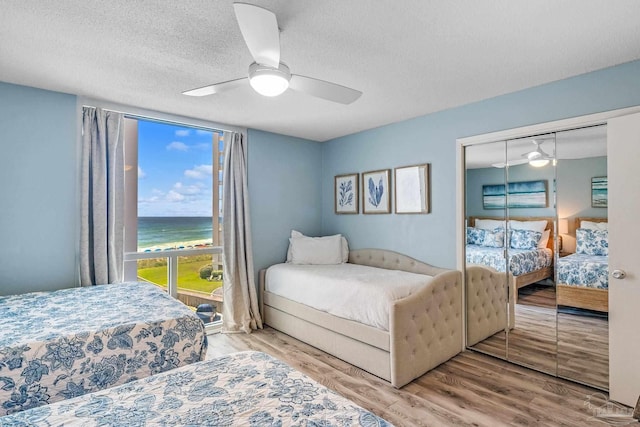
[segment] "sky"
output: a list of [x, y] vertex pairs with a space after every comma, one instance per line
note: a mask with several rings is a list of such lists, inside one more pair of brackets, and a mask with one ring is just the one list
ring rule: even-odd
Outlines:
[[138, 216], [212, 216], [212, 170], [213, 156], [212, 151], [213, 131], [191, 128], [170, 124], [138, 120]]

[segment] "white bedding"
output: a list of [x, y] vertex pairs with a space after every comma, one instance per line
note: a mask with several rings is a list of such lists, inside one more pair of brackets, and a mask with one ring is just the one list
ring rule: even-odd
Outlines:
[[278, 264], [270, 267], [266, 272], [265, 290], [269, 292], [339, 317], [352, 320], [387, 331], [389, 330], [389, 307], [391, 302], [408, 296], [431, 281], [432, 276], [347, 263], [334, 265], [304, 265]]

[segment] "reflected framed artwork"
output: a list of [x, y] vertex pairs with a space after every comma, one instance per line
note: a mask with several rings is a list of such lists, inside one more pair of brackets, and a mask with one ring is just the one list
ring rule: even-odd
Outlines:
[[357, 173], [334, 176], [334, 205], [336, 214], [359, 214], [358, 191], [358, 182], [359, 174]]
[[600, 207], [604, 208], [608, 207], [608, 177], [593, 177], [591, 180], [591, 206], [595, 208]]
[[430, 212], [430, 164], [417, 165], [395, 168], [395, 175], [394, 179], [395, 187], [395, 213], [405, 213], [426, 214]]
[[363, 214], [386, 214], [391, 212], [390, 179], [390, 169], [365, 172], [362, 175], [363, 203]]
[[505, 184], [489, 185], [483, 185], [483, 209], [504, 209], [506, 201], [508, 197], [508, 208], [545, 208], [548, 206], [547, 189], [547, 180], [540, 180], [538, 181], [514, 182], [509, 182], [505, 188]]

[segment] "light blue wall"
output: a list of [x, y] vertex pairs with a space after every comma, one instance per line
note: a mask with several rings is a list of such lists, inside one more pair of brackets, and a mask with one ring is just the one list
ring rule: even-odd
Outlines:
[[78, 213], [76, 178], [76, 137], [77, 121], [75, 96], [15, 85], [0, 82], [0, 182], [0, 294], [4, 295], [31, 291], [56, 289], [77, 286], [76, 249]]
[[291, 228], [309, 235], [316, 236], [321, 234], [321, 144], [303, 139], [286, 136], [250, 129], [248, 133], [248, 171], [254, 264], [256, 272], [271, 265], [285, 260]]
[[[374, 247], [392, 249], [443, 267], [455, 267], [456, 166], [455, 141], [458, 138], [632, 106], [640, 105], [640, 60], [536, 87], [351, 135], [326, 142], [323, 146], [322, 199], [322, 222], [324, 235], [340, 232], [348, 237], [352, 248]], [[335, 215], [333, 211], [333, 180], [335, 175], [350, 172], [359, 172], [415, 164], [421, 162], [432, 163], [432, 213], [428, 215]]]

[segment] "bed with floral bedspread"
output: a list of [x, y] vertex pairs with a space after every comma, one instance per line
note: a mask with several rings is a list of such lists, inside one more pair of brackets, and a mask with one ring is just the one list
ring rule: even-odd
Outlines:
[[349, 427], [362, 426], [392, 426], [389, 423], [342, 397], [280, 361], [260, 352], [246, 351], [204, 361], [112, 388], [0, 418], [0, 426], [11, 426], [72, 425], [93, 426], [106, 425], [149, 426], [335, 426]]
[[205, 356], [207, 343], [203, 324], [192, 310], [152, 284], [135, 282], [124, 283], [0, 297], [0, 318], [2, 325], [0, 332], [0, 415], [6, 415], [118, 385], [202, 360]]
[[558, 283], [573, 286], [580, 286], [601, 289], [608, 289], [608, 256], [590, 255], [574, 253], [568, 256], [560, 258], [557, 263]]
[[[509, 248], [509, 272], [515, 276], [519, 276], [525, 274], [550, 266], [553, 260], [552, 251], [546, 248], [526, 249], [517, 249]], [[500, 272], [504, 272], [507, 270], [503, 247], [490, 247], [468, 244], [466, 247], [466, 260], [468, 264], [477, 264], [489, 266]]]

